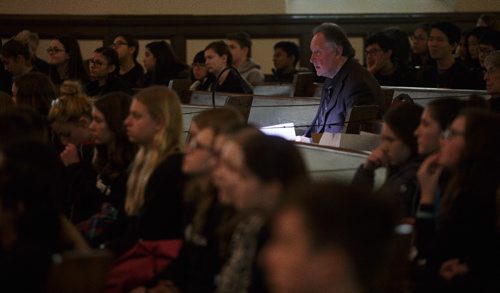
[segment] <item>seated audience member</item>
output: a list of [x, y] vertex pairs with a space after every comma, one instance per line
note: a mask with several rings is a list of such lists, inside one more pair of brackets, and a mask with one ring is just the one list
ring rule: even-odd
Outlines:
[[207, 69], [205, 63], [204, 51], [199, 51], [193, 59], [191, 76], [191, 80], [193, 81], [192, 85], [190, 86], [190, 90], [195, 91], [197, 90], [204, 91], [208, 90], [208, 88], [213, 80], [209, 80], [209, 74]]
[[216, 41], [209, 44], [205, 49], [204, 53], [207, 71], [213, 76], [213, 81], [208, 90], [214, 91], [238, 93], [250, 93], [254, 92], [250, 84], [243, 78], [239, 74], [232, 66], [233, 64], [232, 56], [228, 46], [222, 41]]
[[[499, 168], [500, 160], [500, 139], [496, 134], [500, 132], [500, 115], [476, 110], [459, 115], [444, 134], [440, 152], [430, 156], [424, 161], [418, 172], [418, 178], [421, 188], [420, 211], [431, 215], [437, 213], [438, 217], [422, 217], [417, 220], [417, 236], [429, 240], [434, 240], [433, 252], [424, 263], [428, 269], [426, 292], [496, 292], [498, 288], [498, 265], [500, 253], [498, 245], [499, 233], [497, 226], [498, 211], [496, 207], [496, 195], [500, 180]], [[436, 210], [434, 206], [439, 177], [443, 170], [448, 170], [450, 177], [442, 199], [441, 207]]]
[[1, 51], [1, 57], [4, 64], [6, 70], [11, 74], [14, 79], [22, 75], [36, 70], [33, 66], [30, 52], [28, 47], [24, 44], [18, 41], [11, 39], [4, 44]]
[[1, 92], [0, 90], [0, 112], [2, 112], [5, 110], [7, 110], [15, 106], [14, 100], [13, 100], [11, 96], [4, 92]]
[[120, 65], [119, 68], [119, 77], [127, 84], [130, 89], [136, 88], [140, 79], [141, 79], [144, 73], [144, 70], [137, 60], [138, 55], [139, 51], [139, 45], [138, 40], [128, 35], [120, 34], [115, 37], [111, 46], [117, 53]]
[[28, 46], [30, 53], [33, 66], [36, 70], [45, 74], [48, 74], [49, 70], [49, 64], [44, 60], [40, 58], [36, 55], [39, 44], [39, 37], [37, 33], [27, 30], [23, 30], [17, 34], [14, 39]]
[[267, 239], [267, 218], [276, 205], [291, 189], [298, 182], [307, 179], [306, 167], [299, 151], [292, 143], [282, 138], [274, 136], [267, 136], [254, 129], [248, 128], [239, 133], [225, 145], [222, 151], [220, 161], [215, 172], [219, 189], [232, 194], [234, 205], [237, 211], [242, 212], [242, 217], [232, 236], [229, 258], [223, 266], [217, 278], [217, 288], [215, 292], [265, 292], [266, 288], [263, 278], [263, 273], [257, 265], [258, 254]]
[[403, 86], [408, 84], [408, 74], [406, 69], [396, 62], [396, 56], [393, 54], [396, 43], [382, 31], [368, 37], [365, 41], [365, 48], [366, 64], [368, 71], [374, 75], [381, 86]]
[[300, 59], [300, 53], [298, 45], [293, 42], [285, 41], [280, 41], [274, 45], [274, 49], [273, 60], [274, 67], [272, 70], [272, 75], [268, 77], [266, 75], [266, 82], [285, 82], [292, 83], [296, 73], [304, 70], [299, 70], [296, 68], [298, 63]]
[[498, 15], [494, 14], [483, 14], [478, 17], [477, 23], [476, 26], [488, 27], [498, 31], [500, 31], [500, 18]]
[[355, 54], [354, 50], [345, 33], [338, 25], [331, 23], [325, 23], [313, 29], [313, 36], [310, 47], [312, 52], [310, 60], [313, 64], [318, 75], [326, 78], [322, 91], [320, 105], [316, 114], [311, 123], [311, 127], [306, 131], [305, 136], [310, 138], [312, 133], [322, 133], [324, 132], [335, 133], [343, 132], [345, 119], [348, 112], [353, 106], [364, 105], [380, 105], [381, 112], [385, 111], [385, 104], [383, 95], [380, 86], [375, 78], [362, 66], [353, 58]]
[[260, 65], [256, 64], [252, 59], [252, 42], [250, 36], [244, 32], [238, 33], [231, 33], [226, 36], [228, 45], [231, 51], [233, 62], [234, 67], [238, 70], [242, 77], [246, 80], [252, 85], [256, 85], [263, 82], [265, 78], [260, 68]]
[[217, 162], [215, 144], [216, 138], [240, 128], [244, 125], [244, 119], [236, 110], [229, 108], [218, 108], [205, 111], [194, 117], [191, 126], [191, 138], [185, 147], [185, 154], [183, 162], [183, 171], [191, 177], [187, 184], [184, 197], [188, 210], [186, 214], [187, 224], [185, 229], [182, 247], [178, 258], [171, 263], [168, 267], [155, 278], [151, 285], [157, 290], [175, 286], [180, 292], [213, 292], [215, 276], [220, 270], [221, 264], [225, 262], [229, 237], [237, 222], [238, 217], [230, 204], [219, 197], [212, 178], [212, 174]]
[[417, 139], [418, 147], [418, 153], [423, 157], [430, 155], [439, 151], [440, 147], [440, 136], [450, 125], [455, 118], [460, 112], [464, 105], [462, 101], [456, 98], [443, 98], [432, 101], [425, 107], [421, 117], [419, 125], [415, 131], [415, 135]]
[[429, 50], [431, 57], [436, 60], [437, 66], [432, 68], [428, 68], [422, 72], [421, 78], [417, 83], [418, 86], [435, 88], [473, 89], [480, 89], [481, 86], [480, 81], [474, 79], [468, 68], [461, 63], [455, 60], [453, 53], [459, 42], [461, 33], [460, 28], [453, 24], [448, 22], [436, 22], [431, 25], [431, 30], [428, 42]]
[[181, 169], [183, 156], [181, 150], [182, 119], [179, 99], [175, 93], [163, 86], [155, 86], [141, 91], [134, 96], [130, 108], [130, 112], [125, 121], [128, 136], [131, 141], [140, 146], [132, 165], [127, 186], [127, 195], [125, 201], [125, 211], [131, 222], [131, 230], [129, 236], [133, 239], [157, 240], [166, 239], [177, 239], [182, 237], [182, 195], [184, 188], [185, 177]]
[[139, 83], [140, 87], [148, 87], [154, 85], [161, 85], [168, 86], [171, 79], [181, 79], [189, 77], [189, 66], [179, 59], [170, 45], [164, 41], [155, 41], [147, 44], [143, 62], [145, 70], [146, 71]]
[[25, 132], [19, 132], [18, 136], [26, 140], [22, 142], [12, 142], [3, 145], [1, 149], [0, 176], [0, 240], [0, 279], [3, 289], [10, 292], [46, 292], [48, 281], [53, 263], [54, 255], [72, 249], [87, 250], [88, 246], [75, 229], [61, 216], [57, 202], [59, 195], [57, 186], [61, 179], [61, 172], [56, 155], [51, 147], [39, 141], [29, 140]]
[[34, 141], [45, 144], [49, 144], [50, 140], [49, 141], [50, 136], [49, 127], [45, 117], [38, 113], [32, 108], [25, 106], [15, 106], [17, 107], [8, 106], [0, 111], [0, 147], [12, 142], [25, 141]]
[[93, 80], [86, 85], [86, 92], [89, 97], [96, 98], [100, 97], [108, 93], [117, 91], [132, 94], [131, 90], [127, 84], [123, 80], [118, 77], [119, 67], [119, 62], [118, 55], [115, 50], [107, 47], [100, 47], [93, 52], [92, 57], [89, 61], [90, 65], [90, 77]]
[[51, 40], [47, 51], [49, 58], [48, 62], [49, 64], [49, 75], [53, 83], [57, 88], [64, 80], [77, 80], [84, 85], [90, 80], [84, 66], [80, 48], [77, 40], [69, 36], [60, 36]]
[[396, 45], [393, 50], [393, 54], [394, 62], [403, 68], [408, 68], [409, 66], [411, 51], [411, 47], [409, 41], [409, 37], [407, 32], [398, 27], [386, 27], [382, 32], [392, 39]]
[[387, 194], [394, 196], [396, 200], [400, 202], [403, 209], [405, 217], [414, 217], [418, 203], [418, 185], [416, 179], [416, 174], [421, 162], [418, 152], [417, 140], [413, 133], [419, 124], [423, 108], [415, 104], [403, 103], [388, 110], [384, 118], [384, 123], [382, 129], [380, 145], [375, 149], [371, 153], [364, 164], [359, 167], [352, 182], [352, 186], [362, 186], [372, 191], [374, 184], [375, 169], [382, 167], [387, 167], [387, 177], [384, 183], [379, 189]]
[[[181, 153], [182, 117], [180, 101], [177, 95], [165, 86], [152, 86], [138, 92], [133, 98], [128, 116], [124, 122], [126, 127], [129, 140], [138, 145], [139, 149], [131, 166], [130, 174], [127, 183], [127, 189], [125, 201], [125, 218], [117, 221], [125, 220], [126, 225], [121, 238], [116, 243], [127, 250], [124, 254], [114, 250], [121, 256], [114, 264], [108, 278], [108, 284], [109, 292], [127, 292], [149, 281], [171, 261], [177, 256], [180, 248], [183, 229], [183, 216], [184, 210], [183, 195], [186, 177], [182, 170], [183, 153]], [[129, 264], [129, 260], [142, 260], [148, 262], [150, 266], [139, 267]], [[135, 254], [138, 248], [139, 256]], [[131, 254], [135, 257], [128, 258]]]
[[64, 148], [60, 154], [60, 159], [66, 168], [65, 173], [68, 177], [64, 182], [66, 190], [62, 206], [65, 214], [73, 223], [77, 223], [88, 218], [97, 211], [99, 210], [100, 200], [99, 196], [92, 196], [88, 194], [74, 185], [74, 181], [85, 180], [82, 176], [89, 180], [95, 179], [95, 172], [92, 166], [92, 160], [94, 156], [94, 146], [92, 142], [92, 134], [88, 127], [92, 119], [92, 106], [88, 99], [84, 96], [72, 96], [70, 97], [62, 97], [57, 100], [52, 107], [49, 113], [48, 119], [52, 130], [59, 139]]
[[[0, 64], [0, 91], [2, 91], [8, 94], [11, 94], [12, 81], [12, 77], [11, 75], [5, 68], [3, 61]], [[2, 42], [0, 38], [0, 48], [2, 48]]]
[[121, 92], [113, 92], [105, 95], [94, 102], [92, 109], [92, 121], [89, 126], [96, 150], [92, 161], [94, 176], [80, 176], [86, 171], [76, 168], [72, 168], [74, 179], [71, 188], [78, 192], [87, 194], [87, 197], [94, 196], [101, 202], [100, 210], [84, 221], [79, 223], [79, 228], [87, 240], [94, 246], [113, 240], [122, 235], [115, 235], [117, 231], [123, 230], [120, 223], [115, 222], [118, 218], [122, 218], [124, 213], [124, 205], [128, 175], [128, 169], [135, 155], [136, 147], [128, 139], [123, 123], [128, 114], [131, 101], [131, 96]]
[[492, 111], [496, 112], [500, 112], [500, 51], [494, 51], [488, 55], [485, 59], [484, 63], [485, 67], [485, 71], [484, 78], [486, 82], [486, 90], [491, 96], [489, 100], [489, 104]]
[[487, 29], [479, 40], [479, 53], [478, 57], [479, 59], [480, 65], [484, 70], [485, 68], [484, 61], [486, 57], [487, 56], [492, 52], [496, 50], [500, 50], [500, 31], [498, 31], [491, 29]]
[[430, 28], [429, 24], [424, 23], [418, 25], [413, 31], [413, 33], [410, 37], [410, 44], [412, 53], [411, 56], [410, 66], [414, 68], [424, 68], [428, 66], [436, 66], [435, 60], [430, 57], [428, 46], [428, 40], [430, 32]]
[[473, 29], [464, 33], [464, 47], [466, 53], [465, 56], [465, 64], [471, 69], [480, 67], [479, 56], [479, 41], [483, 36], [488, 29], [484, 27], [477, 27]]
[[299, 293], [332, 292], [360, 293], [365, 292], [399, 292], [393, 290], [394, 282], [390, 268], [395, 263], [394, 248], [397, 235], [394, 231], [400, 218], [396, 205], [386, 197], [328, 182], [305, 185], [284, 201], [277, 212], [273, 222], [271, 239], [263, 250], [261, 260], [271, 292], [295, 292]]
[[15, 79], [12, 88], [14, 101], [18, 105], [25, 105], [32, 108], [45, 117], [47, 117], [52, 103], [56, 98], [56, 91], [53, 84], [47, 76], [38, 72], [33, 72], [21, 76]]

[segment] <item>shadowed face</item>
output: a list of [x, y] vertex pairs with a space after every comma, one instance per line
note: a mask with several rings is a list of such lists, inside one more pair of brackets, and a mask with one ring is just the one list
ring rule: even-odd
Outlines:
[[435, 152], [439, 150], [440, 146], [440, 137], [441, 129], [438, 122], [431, 116], [429, 108], [428, 107], [424, 109], [419, 126], [415, 131], [415, 134], [417, 138], [418, 148], [418, 154], [430, 154]]

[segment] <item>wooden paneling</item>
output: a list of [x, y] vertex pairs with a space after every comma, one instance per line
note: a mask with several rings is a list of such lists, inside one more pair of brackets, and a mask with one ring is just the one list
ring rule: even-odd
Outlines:
[[173, 15], [133, 16], [127, 15], [122, 16], [112, 15], [107, 16], [41, 15], [1, 15], [0, 20], [0, 38], [8, 38], [25, 28], [38, 32], [41, 38], [48, 38], [60, 34], [69, 34], [83, 40], [105, 39], [109, 42], [110, 38], [118, 33], [126, 33], [136, 36], [140, 39], [170, 39], [177, 54], [185, 60], [186, 54], [186, 43], [188, 39], [223, 39], [228, 32], [245, 31], [255, 38], [294, 38], [299, 40], [302, 54], [301, 66], [308, 66], [309, 44], [312, 28], [324, 22], [334, 22], [342, 26], [347, 33], [349, 37], [363, 37], [372, 32], [391, 26], [397, 26], [410, 32], [416, 23], [449, 20], [464, 28], [474, 26], [476, 20], [480, 13], [428, 13], [426, 14], [347, 14], [337, 15], [333, 14], [315, 15], [250, 15], [216, 16]]

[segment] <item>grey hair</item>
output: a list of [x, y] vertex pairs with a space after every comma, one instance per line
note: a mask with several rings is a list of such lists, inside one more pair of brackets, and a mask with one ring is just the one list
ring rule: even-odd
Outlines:
[[318, 33], [322, 33], [327, 41], [334, 44], [339, 47], [343, 49], [342, 55], [346, 57], [350, 58], [355, 56], [355, 51], [347, 37], [346, 33], [344, 32], [340, 26], [334, 23], [323, 23], [313, 29], [313, 35]]

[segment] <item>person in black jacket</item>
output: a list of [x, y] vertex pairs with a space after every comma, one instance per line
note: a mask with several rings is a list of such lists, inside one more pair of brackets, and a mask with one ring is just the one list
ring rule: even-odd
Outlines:
[[212, 82], [212, 83], [208, 90], [215, 91], [237, 93], [247, 93], [249, 94], [253, 92], [252, 86], [246, 81], [232, 65], [232, 56], [228, 46], [224, 41], [216, 41], [209, 44], [205, 49], [205, 60], [206, 67], [211, 76], [209, 78]]
[[94, 193], [102, 203], [99, 210], [88, 219], [79, 223], [80, 230], [92, 246], [96, 246], [119, 237], [120, 230], [123, 230], [123, 223], [115, 221], [124, 215], [124, 205], [129, 166], [135, 156], [136, 146], [129, 141], [122, 122], [127, 117], [132, 97], [124, 93], [118, 92], [111, 92], [94, 102], [92, 110], [92, 121], [89, 126], [96, 151], [92, 163], [95, 176], [90, 178], [83, 176], [73, 189], [86, 190], [89, 194], [89, 198]]
[[[498, 152], [500, 140], [497, 134], [500, 130], [500, 115], [477, 109], [460, 114], [443, 135], [442, 147], [439, 153], [429, 156], [423, 163], [417, 174], [421, 189], [421, 195], [419, 211], [431, 215], [435, 213], [440, 217], [421, 217], [417, 219], [417, 237], [436, 241], [433, 249], [424, 263], [428, 269], [427, 288], [423, 288], [422, 292], [499, 292], [500, 284], [497, 279], [499, 272], [498, 264], [500, 255], [499, 242], [499, 213], [496, 199], [500, 184], [500, 156]], [[439, 210], [435, 209], [434, 202], [439, 178], [444, 169], [451, 173]]]
[[117, 91], [132, 94], [131, 88], [121, 79], [118, 76], [120, 66], [118, 56], [115, 50], [107, 47], [101, 47], [94, 50], [92, 57], [89, 61], [90, 65], [90, 76], [94, 80], [86, 85], [86, 92], [88, 96], [95, 98], [100, 97], [108, 93]]
[[406, 217], [414, 217], [418, 202], [418, 185], [416, 179], [416, 173], [420, 165], [421, 160], [418, 155], [417, 139], [414, 135], [414, 131], [418, 127], [423, 109], [418, 105], [407, 103], [402, 103], [389, 110], [385, 116], [381, 136], [381, 142], [379, 146], [371, 152], [365, 163], [359, 167], [352, 182], [353, 186], [362, 186], [373, 190], [375, 170], [383, 166], [387, 166], [387, 178], [380, 190], [397, 198], [403, 206]]

